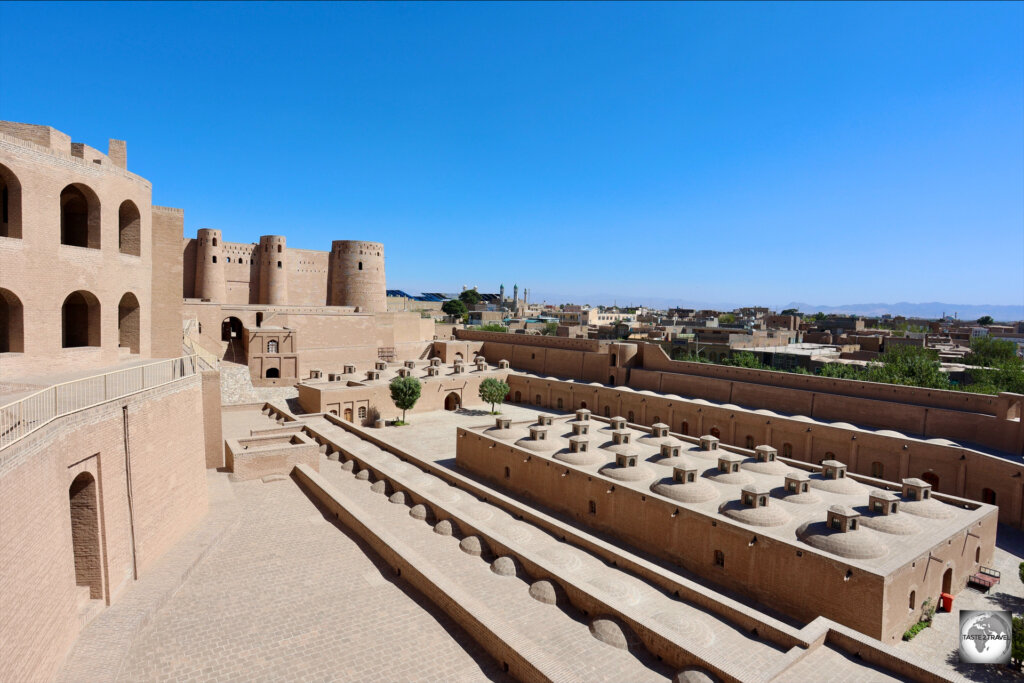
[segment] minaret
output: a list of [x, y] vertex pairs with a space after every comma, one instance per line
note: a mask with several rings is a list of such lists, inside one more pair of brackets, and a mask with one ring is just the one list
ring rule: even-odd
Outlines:
[[513, 293], [513, 300], [512, 305], [513, 311], [518, 312], [519, 301], [518, 296], [518, 284], [514, 284]]
[[503, 309], [505, 302], [505, 289], [503, 284], [501, 283], [499, 293], [500, 305]]

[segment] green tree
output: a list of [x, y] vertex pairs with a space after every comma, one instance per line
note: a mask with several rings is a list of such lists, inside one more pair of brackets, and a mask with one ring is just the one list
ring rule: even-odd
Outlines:
[[475, 329], [482, 331], [491, 332], [498, 332], [503, 333], [508, 332], [508, 328], [503, 325], [495, 323], [490, 323], [483, 325], [477, 326]]
[[792, 315], [797, 316], [801, 315], [797, 308], [790, 308], [788, 309], [784, 309], [781, 313], [781, 315]]
[[466, 304], [461, 299], [452, 299], [443, 303], [442, 308], [443, 312], [455, 318], [463, 318], [467, 315], [468, 311]]
[[395, 406], [402, 411], [402, 422], [404, 423], [407, 410], [413, 408], [421, 395], [422, 386], [418, 378], [411, 377], [397, 377], [392, 380], [389, 386], [392, 400]]
[[550, 322], [545, 324], [543, 330], [543, 335], [550, 336], [556, 336], [557, 334], [558, 322]]
[[1015, 666], [1019, 671], [1024, 661], [1024, 617], [1013, 616], [1012, 621], [1012, 640], [1011, 659]]
[[727, 365], [746, 368], [761, 369], [768, 369], [754, 353], [744, 351], [732, 355], [722, 361], [722, 365]]
[[463, 302], [467, 307], [473, 306], [480, 302], [481, 297], [478, 291], [474, 288], [465, 290], [459, 295], [459, 300]]
[[873, 363], [867, 370], [866, 379], [870, 381], [938, 389], [950, 389], [949, 377], [941, 371], [937, 351], [920, 347], [900, 345], [887, 350], [881, 357], [881, 363]]
[[509, 392], [509, 386], [506, 382], [493, 378], [486, 378], [481, 383], [479, 389], [479, 395], [481, 399], [491, 405], [491, 413], [495, 414], [494, 404], [502, 404]]
[[1016, 344], [1012, 341], [985, 336], [972, 339], [970, 346], [970, 352], [965, 355], [963, 363], [979, 366], [995, 366], [1016, 359]]
[[718, 317], [719, 324], [730, 324], [735, 323], [736, 319], [735, 315], [731, 313], [724, 313]]
[[977, 321], [978, 325], [985, 326], [994, 324], [994, 319], [990, 316], [986, 315], [981, 317]]

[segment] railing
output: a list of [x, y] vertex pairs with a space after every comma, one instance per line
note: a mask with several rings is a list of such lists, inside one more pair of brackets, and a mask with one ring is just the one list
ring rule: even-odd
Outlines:
[[197, 374], [199, 367], [196, 356], [184, 356], [174, 359], [169, 359], [66, 382], [48, 387], [17, 401], [0, 407], [0, 451], [59, 417], [103, 403], [167, 384]]
[[201, 369], [219, 371], [220, 365], [220, 359], [196, 342], [194, 338], [188, 336], [183, 339], [184, 346], [189, 350], [191, 355], [195, 355], [199, 362]]

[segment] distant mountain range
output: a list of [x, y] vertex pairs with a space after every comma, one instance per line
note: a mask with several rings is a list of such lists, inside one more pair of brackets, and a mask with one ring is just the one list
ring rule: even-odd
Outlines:
[[804, 313], [818, 312], [868, 316], [895, 315], [922, 318], [938, 318], [944, 315], [953, 315], [962, 320], [972, 320], [987, 315], [998, 321], [1015, 321], [1024, 319], [1024, 304], [1018, 305], [955, 304], [939, 302], [913, 303], [908, 302], [831, 305], [815, 305], [797, 302], [793, 302], [776, 308], [780, 310], [795, 308]]

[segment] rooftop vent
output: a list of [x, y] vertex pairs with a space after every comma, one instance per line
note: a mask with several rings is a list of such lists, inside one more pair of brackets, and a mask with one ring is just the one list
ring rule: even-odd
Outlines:
[[710, 435], [705, 435], [700, 437], [700, 448], [704, 451], [717, 451], [720, 441], [717, 437]]

